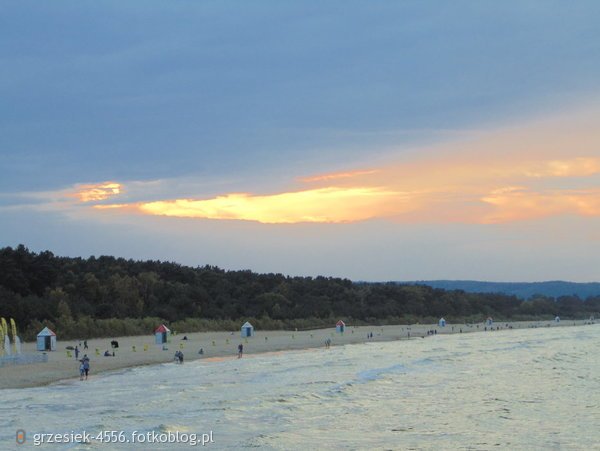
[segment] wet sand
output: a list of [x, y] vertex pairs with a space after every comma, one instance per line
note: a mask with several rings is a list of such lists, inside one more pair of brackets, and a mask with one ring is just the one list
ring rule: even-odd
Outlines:
[[[206, 332], [179, 334], [171, 337], [166, 350], [160, 345], [155, 344], [154, 335], [106, 338], [88, 340], [89, 349], [81, 351], [79, 359], [86, 353], [90, 359], [90, 378], [102, 372], [143, 365], [173, 362], [175, 352], [180, 349], [184, 354], [186, 361], [200, 359], [211, 361], [237, 357], [238, 344], [244, 344], [244, 354], [251, 354], [323, 347], [327, 339], [331, 339], [332, 346], [373, 341], [412, 340], [428, 336], [427, 331], [436, 329], [438, 334], [463, 333], [479, 332], [486, 333], [510, 333], [510, 327], [517, 329], [536, 327], [560, 327], [586, 324], [590, 321], [563, 320], [559, 323], [552, 321], [514, 322], [494, 323], [491, 330], [482, 323], [469, 325], [463, 324], [447, 324], [445, 328], [430, 324], [375, 326], [347, 326], [344, 334], [336, 333], [334, 328], [305, 331], [256, 331], [255, 336], [247, 339], [240, 338], [240, 331], [228, 332]], [[57, 351], [48, 352], [48, 362], [23, 365], [6, 365], [0, 367], [0, 389], [40, 386], [59, 381], [79, 378], [78, 372], [79, 364], [72, 350], [69, 358], [66, 347], [81, 344], [78, 340], [62, 341], [59, 336], [57, 342]], [[21, 352], [31, 354], [42, 354], [36, 350], [36, 343], [23, 343]], [[112, 339], [119, 341], [119, 348], [115, 350], [115, 356], [105, 357], [104, 353], [107, 349], [112, 353], [110, 343]], [[369, 333], [373, 333], [373, 338], [366, 338]], [[204, 354], [198, 354], [202, 347]], [[185, 335], [188, 339], [182, 340]]]

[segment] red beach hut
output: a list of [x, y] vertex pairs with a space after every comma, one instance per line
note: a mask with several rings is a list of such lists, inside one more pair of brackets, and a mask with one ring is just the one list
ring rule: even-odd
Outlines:
[[168, 339], [169, 334], [170, 335], [171, 331], [163, 324], [161, 324], [155, 331], [155, 340], [156, 344], [163, 344], [167, 343]]

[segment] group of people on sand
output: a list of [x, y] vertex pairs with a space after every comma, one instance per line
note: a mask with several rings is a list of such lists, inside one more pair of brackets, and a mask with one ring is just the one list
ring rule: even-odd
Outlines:
[[179, 350], [175, 352], [174, 359], [176, 363], [184, 364], [184, 356], [182, 351]]
[[87, 340], [84, 340], [82, 345], [81, 341], [73, 348], [68, 346], [67, 349], [74, 349], [75, 359], [79, 361], [79, 366], [80, 380], [87, 380], [88, 378], [90, 367], [90, 360], [86, 353], [83, 357], [79, 360], [80, 349], [82, 348], [86, 350], [88, 349], [88, 345]]
[[[74, 351], [75, 357], [77, 360], [80, 352], [81, 345], [82, 346], [80, 341], [79, 344], [75, 346]], [[83, 345], [83, 349], [87, 350], [88, 348], [87, 340], [84, 340]], [[73, 349], [72, 347], [68, 347], [67, 349]]]
[[86, 381], [88, 378], [90, 367], [90, 360], [86, 353], [83, 357], [79, 362], [80, 362], [79, 370], [80, 372], [80, 381], [84, 380], [84, 376]]

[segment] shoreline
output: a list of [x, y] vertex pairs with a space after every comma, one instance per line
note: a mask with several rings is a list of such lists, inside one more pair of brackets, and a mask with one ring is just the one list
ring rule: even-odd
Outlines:
[[[467, 324], [446, 324], [445, 328], [434, 324], [371, 326], [347, 326], [344, 334], [336, 333], [334, 328], [299, 331], [256, 331], [255, 336], [245, 339], [240, 337], [240, 332], [200, 332], [180, 334], [171, 337], [166, 350], [154, 343], [154, 335], [92, 339], [88, 340], [89, 349], [81, 351], [79, 358], [85, 353], [91, 358], [90, 379], [101, 373], [134, 367], [174, 362], [174, 352], [181, 350], [184, 354], [185, 361], [202, 360], [213, 362], [237, 357], [237, 346], [243, 343], [245, 355], [323, 348], [326, 340], [330, 338], [332, 346], [373, 342], [382, 342], [426, 338], [429, 330], [436, 330], [437, 334], [484, 333], [493, 333], [517, 329], [580, 326], [590, 324], [590, 320], [565, 320], [558, 323], [554, 321], [519, 321], [495, 323], [490, 327], [483, 323]], [[56, 351], [47, 352], [49, 362], [0, 366], [0, 389], [13, 389], [44, 386], [55, 383], [79, 381], [78, 362], [73, 353], [69, 358], [65, 347], [79, 345], [77, 340], [61, 341], [59, 336]], [[22, 343], [22, 352], [28, 354], [43, 354], [35, 349], [35, 342]], [[113, 339], [119, 341], [119, 348], [115, 350], [115, 356], [103, 357], [104, 350], [112, 351], [110, 344]], [[201, 356], [198, 352], [201, 347], [204, 352]], [[366, 338], [371, 332], [374, 338]]]

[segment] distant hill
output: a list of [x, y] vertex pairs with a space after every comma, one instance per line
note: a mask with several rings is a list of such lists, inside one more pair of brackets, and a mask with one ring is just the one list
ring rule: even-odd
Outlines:
[[447, 290], [462, 290], [466, 292], [477, 293], [501, 293], [510, 295], [514, 295], [521, 299], [528, 299], [533, 296], [539, 294], [551, 297], [570, 296], [576, 295], [583, 299], [592, 296], [600, 296], [600, 283], [596, 282], [586, 283], [580, 283], [561, 281], [531, 282], [499, 282], [448, 280], [434, 280], [432, 281], [419, 281], [401, 282], [403, 283], [424, 285]]

